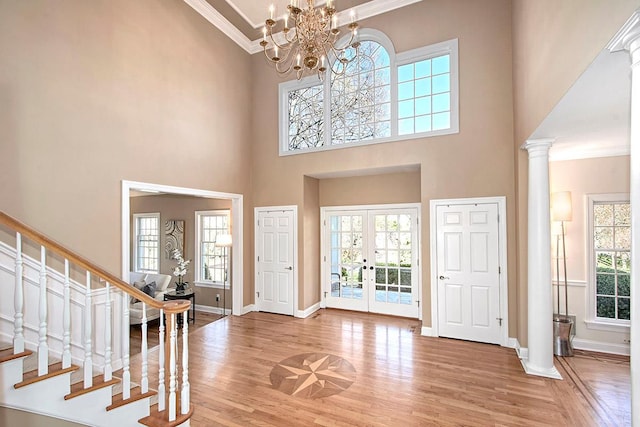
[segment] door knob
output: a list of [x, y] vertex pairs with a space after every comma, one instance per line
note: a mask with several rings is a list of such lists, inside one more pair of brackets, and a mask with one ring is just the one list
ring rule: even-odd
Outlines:
[[439, 278], [441, 280], [447, 280], [451, 278], [447, 277], [446, 277], [442, 275], [440, 275]]
[[285, 269], [290, 270], [294, 269], [291, 267], [293, 266], [288, 266], [290, 267], [285, 267]]

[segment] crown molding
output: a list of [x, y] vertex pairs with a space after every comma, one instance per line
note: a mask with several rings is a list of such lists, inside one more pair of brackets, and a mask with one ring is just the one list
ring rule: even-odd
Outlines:
[[553, 162], [556, 161], [577, 160], [593, 158], [624, 156], [630, 155], [630, 145], [623, 145], [600, 147], [583, 147], [579, 144], [558, 144], [551, 148], [549, 154], [549, 161]]
[[606, 47], [610, 52], [614, 52], [629, 49], [629, 43], [634, 39], [640, 36], [640, 9], [637, 9], [615, 35]]
[[249, 38], [247, 37], [205, 0], [183, 0], [208, 21], [221, 31], [228, 37], [250, 54], [256, 53], [252, 51], [252, 44]]
[[[191, 7], [246, 51], [251, 54], [262, 52], [259, 38], [252, 41], [247, 37], [205, 0], [183, 0]], [[356, 19], [361, 20], [376, 16], [397, 9], [416, 3], [424, 0], [372, 0], [367, 3], [339, 12], [337, 16], [339, 26], [344, 25], [350, 20], [350, 15], [352, 11], [355, 13]], [[273, 35], [279, 40], [283, 36], [279, 33]], [[238, 11], [238, 12], [244, 19], [244, 15]]]

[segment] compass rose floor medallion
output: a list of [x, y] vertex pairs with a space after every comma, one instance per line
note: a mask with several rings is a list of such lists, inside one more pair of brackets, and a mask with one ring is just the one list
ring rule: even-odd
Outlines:
[[355, 381], [356, 371], [352, 364], [340, 357], [334, 355], [322, 353], [305, 353], [288, 358], [278, 363], [272, 370], [270, 374], [270, 379], [274, 388], [289, 395], [311, 399], [327, 397], [341, 392], [346, 389]]

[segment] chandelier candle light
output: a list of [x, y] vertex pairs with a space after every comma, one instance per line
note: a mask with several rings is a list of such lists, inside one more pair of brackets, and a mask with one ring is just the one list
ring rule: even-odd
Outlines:
[[[355, 15], [351, 11], [351, 22], [347, 25], [351, 34], [349, 40], [342, 47], [336, 46], [340, 33], [334, 0], [327, 0], [324, 7], [315, 8], [313, 0], [306, 0], [306, 7], [299, 7], [300, 0], [291, 0], [283, 19], [284, 25], [281, 38], [274, 34], [276, 23], [274, 19], [275, 13], [275, 8], [272, 4], [269, 9], [269, 17], [265, 22], [261, 44], [268, 61], [273, 64], [277, 72], [282, 75], [295, 71], [298, 80], [304, 76], [315, 72], [322, 81], [328, 68], [336, 75], [343, 74], [348, 63], [356, 57], [360, 43], [357, 39], [357, 33], [358, 25], [355, 21]], [[356, 49], [356, 54], [349, 58], [344, 54], [350, 48]]]

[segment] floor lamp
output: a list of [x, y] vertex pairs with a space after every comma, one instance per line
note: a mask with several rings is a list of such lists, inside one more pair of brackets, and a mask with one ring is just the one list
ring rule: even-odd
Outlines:
[[570, 339], [571, 330], [573, 325], [568, 313], [568, 287], [565, 236], [565, 221], [572, 221], [572, 209], [571, 192], [565, 191], [551, 194], [552, 220], [560, 222], [561, 232], [556, 238], [557, 245], [562, 241], [564, 283], [565, 303], [564, 317], [560, 315], [559, 249], [556, 247], [557, 260], [556, 260], [558, 284], [557, 285], [558, 310], [557, 315], [554, 319], [554, 354], [561, 356], [573, 356], [573, 351]]
[[[223, 317], [226, 316], [226, 292], [227, 288], [226, 286], [228, 274], [228, 265], [229, 255], [230, 249], [232, 245], [232, 238], [231, 234], [221, 234], [216, 236], [215, 245], [219, 247], [223, 248], [224, 253], [223, 257], [224, 261], [223, 290]], [[231, 291], [231, 282], [229, 288]]]

